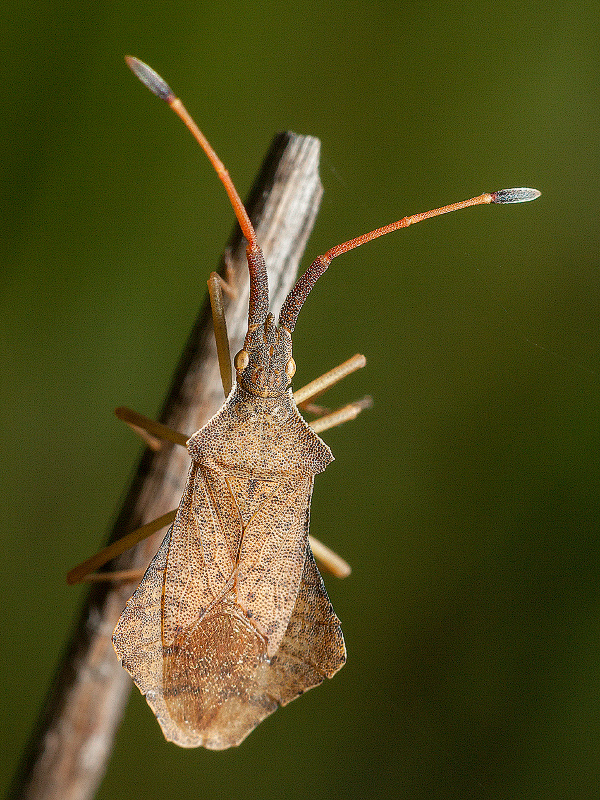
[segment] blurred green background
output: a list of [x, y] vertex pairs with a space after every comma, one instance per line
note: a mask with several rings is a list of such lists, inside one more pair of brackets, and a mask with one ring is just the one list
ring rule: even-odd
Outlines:
[[316, 481], [311, 530], [353, 563], [352, 577], [327, 585], [347, 638], [349, 663], [335, 678], [264, 721], [240, 748], [222, 753], [181, 750], [166, 742], [138, 691], [132, 697], [99, 798], [235, 797], [254, 798], [593, 798], [600, 783], [600, 429], [600, 250], [598, 241], [600, 20], [596, 3], [520, 2], [378, 3], [272, 2], [130, 2], [22, 3], [3, 14], [3, 115], [1, 246], [2, 657], [2, 786], [9, 782], [84, 595], [64, 584], [65, 571], [102, 545], [141, 447], [111, 413], [121, 403], [153, 416], [157, 411], [233, 219], [222, 188], [182, 124], [135, 80], [122, 61], [126, 52], [148, 61], [173, 85], [212, 142], [245, 196], [274, 132], [287, 128], [321, 137], [324, 201], [305, 262], [340, 241], [408, 214], [505, 186], [536, 185], [544, 195], [532, 205], [475, 208], [386, 237], [337, 260], [306, 303], [295, 336], [298, 386], [357, 351], [367, 354], [368, 367], [331, 392], [332, 405], [370, 393], [375, 405], [357, 421], [325, 435], [338, 460]]

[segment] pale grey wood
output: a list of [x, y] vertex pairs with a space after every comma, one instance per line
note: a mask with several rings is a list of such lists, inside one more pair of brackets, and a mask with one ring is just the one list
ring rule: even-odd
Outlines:
[[[79, 621], [13, 785], [11, 797], [32, 800], [86, 800], [93, 796], [102, 778], [132, 683], [116, 658], [111, 642], [112, 629], [135, 586], [101, 584], [93, 586], [82, 610]], [[320, 143], [314, 138], [286, 132], [275, 137], [246, 205], [267, 261], [272, 311], [277, 312], [295, 279], [298, 265], [315, 220], [322, 193], [318, 172]], [[223, 398], [209, 307], [206, 302], [185, 348], [160, 420], [174, 429], [190, 434], [202, 426], [221, 406]], [[178, 506], [190, 461], [185, 450], [168, 444], [157, 453], [145, 452], [110, 539], [114, 539]], [[228, 247], [237, 295], [235, 300], [225, 299], [232, 354], [240, 350], [246, 330], [249, 291], [245, 247], [237, 228]], [[114, 568], [145, 567], [158, 548], [164, 532], [158, 533], [115, 561]]]

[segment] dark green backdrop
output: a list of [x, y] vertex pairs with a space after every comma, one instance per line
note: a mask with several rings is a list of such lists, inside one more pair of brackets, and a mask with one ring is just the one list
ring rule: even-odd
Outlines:
[[599, 398], [600, 392], [598, 169], [599, 17], [594, 3], [524, 2], [377, 3], [271, 2], [136, 2], [122, 3], [26, 3], [4, 14], [4, 46], [1, 246], [2, 456], [2, 782], [7, 783], [38, 711], [83, 595], [63, 583], [66, 570], [102, 544], [140, 449], [134, 437], [111, 416], [118, 403], [155, 415], [233, 219], [224, 192], [184, 128], [125, 68], [122, 54], [133, 53], [163, 73], [203, 126], [244, 196], [274, 132], [287, 128], [322, 138], [325, 198], [307, 256], [408, 213], [505, 186], [534, 185], [544, 196], [534, 204], [473, 209], [389, 236], [338, 260], [305, 305], [294, 340], [299, 384], [357, 351], [367, 354], [368, 368], [332, 393], [334, 403], [370, 392], [375, 405], [356, 422], [325, 435], [338, 460], [317, 481], [311, 521], [314, 533], [346, 556], [355, 568], [351, 579], [327, 584], [347, 637], [349, 663], [338, 676], [264, 722], [239, 749], [221, 753], [181, 750], [166, 742], [137, 691], [130, 703], [99, 798], [123, 798], [437, 798], [596, 797], [600, 780]]

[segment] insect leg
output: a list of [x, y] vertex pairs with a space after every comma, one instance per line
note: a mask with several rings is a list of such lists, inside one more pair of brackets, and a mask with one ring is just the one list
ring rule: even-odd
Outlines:
[[150, 434], [153, 440], [160, 439], [168, 441], [186, 447], [189, 437], [162, 424], [154, 421], [126, 407], [120, 407], [114, 410], [116, 416], [130, 426], [133, 430], [141, 435], [147, 442], [147, 438], [141, 432]]
[[371, 407], [372, 403], [371, 397], [367, 396], [361, 400], [348, 404], [309, 423], [310, 427], [317, 433], [319, 433], [342, 424], [355, 418], [364, 409]]
[[214, 331], [221, 379], [225, 396], [229, 395], [232, 385], [232, 377], [231, 358], [223, 298], [223, 290], [225, 282], [216, 272], [212, 272], [208, 280], [208, 287], [212, 312]]
[[366, 362], [366, 358], [362, 355], [356, 354], [345, 362], [330, 370], [303, 387], [294, 392], [294, 399], [297, 405], [301, 406], [306, 403], [313, 400], [319, 396], [332, 386], [353, 372], [365, 366]]
[[82, 580], [88, 583], [139, 583], [143, 577], [146, 570], [142, 569], [130, 569], [128, 570], [122, 570], [107, 572], [94, 572], [85, 576]]
[[309, 541], [312, 552], [320, 567], [336, 577], [342, 579], [348, 577], [351, 573], [351, 566], [340, 556], [313, 536], [309, 534]]
[[173, 510], [151, 522], [140, 527], [111, 544], [69, 571], [67, 575], [67, 583], [72, 584], [79, 583], [97, 569], [157, 531], [173, 523], [177, 510]]
[[[356, 355], [314, 380], [294, 393], [294, 398], [298, 406], [306, 410], [311, 410], [309, 404], [332, 386], [353, 372], [365, 366], [366, 360], [363, 355], [357, 354]], [[324, 414], [319, 418], [309, 423], [315, 432], [319, 433], [353, 419], [363, 410], [371, 406], [372, 402], [370, 397], [366, 397], [361, 400], [347, 405], [333, 412]]]
[[[67, 583], [74, 584], [82, 581], [115, 580], [134, 580], [133, 571], [124, 573], [108, 573], [95, 576], [91, 574], [111, 560], [162, 528], [173, 523], [177, 510], [173, 510], [153, 521], [129, 533], [72, 569], [67, 576]], [[188, 437], [125, 407], [119, 407], [115, 412], [117, 416], [136, 430], [146, 431], [155, 436], [186, 447]], [[337, 577], [342, 578], [350, 574], [350, 567], [344, 559], [311, 535], [309, 539], [315, 557], [323, 568]]]
[[[138, 571], [132, 570], [95, 574], [96, 570], [133, 546], [162, 528], [173, 523], [177, 510], [173, 510], [151, 522], [129, 533], [70, 570], [67, 576], [67, 582], [71, 585], [85, 581], [91, 582], [106, 581], [124, 581], [131, 582], [142, 577], [143, 572], [138, 575]], [[351, 566], [340, 556], [313, 536], [309, 535], [310, 545], [314, 555], [322, 568], [339, 578], [345, 578], [351, 573]]]

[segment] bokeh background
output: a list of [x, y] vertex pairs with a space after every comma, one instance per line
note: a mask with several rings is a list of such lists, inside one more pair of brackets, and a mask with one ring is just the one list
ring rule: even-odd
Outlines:
[[151, 415], [156, 413], [234, 218], [218, 181], [178, 120], [134, 79], [122, 61], [129, 52], [153, 64], [183, 98], [228, 167], [244, 197], [274, 133], [285, 128], [321, 137], [324, 200], [306, 261], [341, 241], [410, 213], [506, 186], [536, 185], [544, 195], [532, 205], [474, 208], [384, 238], [337, 260], [304, 307], [295, 336], [296, 386], [358, 351], [366, 354], [369, 366], [330, 393], [333, 406], [370, 392], [375, 405], [356, 422], [325, 434], [338, 460], [316, 481], [311, 530], [353, 563], [352, 577], [327, 585], [347, 638], [349, 663], [335, 678], [266, 720], [240, 748], [227, 752], [185, 751], [165, 742], [143, 698], [133, 693], [99, 798], [231, 797], [258, 798], [593, 798], [600, 783], [600, 444], [599, 21], [597, 5], [584, 2], [347, 2], [144, 2], [22, 3], [3, 13], [3, 129], [0, 287], [2, 516], [1, 781], [7, 785], [41, 704], [84, 595], [64, 584], [65, 571], [102, 545], [141, 447], [111, 413], [118, 403]]

